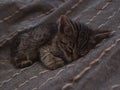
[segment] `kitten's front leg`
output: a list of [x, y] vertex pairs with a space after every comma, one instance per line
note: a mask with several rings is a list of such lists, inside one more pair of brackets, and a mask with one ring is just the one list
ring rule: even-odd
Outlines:
[[47, 68], [53, 70], [61, 67], [65, 65], [64, 60], [63, 62], [62, 58], [56, 57], [51, 53], [50, 54], [49, 48], [45, 47], [47, 48], [42, 48], [38, 51], [40, 51], [40, 55], [41, 61]]
[[41, 59], [42, 63], [49, 69], [53, 70], [61, 67], [64, 66], [64, 61], [62, 59], [49, 55], [51, 56], [47, 56], [45, 59]]

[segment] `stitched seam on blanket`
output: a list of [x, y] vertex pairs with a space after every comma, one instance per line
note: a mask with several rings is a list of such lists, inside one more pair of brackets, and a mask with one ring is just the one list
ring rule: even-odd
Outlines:
[[110, 90], [114, 90], [119, 87], [120, 87], [120, 83], [118, 84], [112, 85], [110, 89]]
[[[13, 14], [6, 17], [1, 20], [0, 19], [0, 23], [2, 23], [10, 19], [15, 16], [15, 15], [19, 13], [27, 7], [27, 5], [23, 5], [25, 6], [21, 7], [13, 13]], [[79, 0], [78, 3], [77, 3], [70, 8], [71, 9], [67, 11], [66, 14], [69, 14], [72, 10], [76, 8], [81, 1], [82, 3], [82, 0]], [[45, 14], [44, 13], [44, 15], [45, 15]]]
[[14, 89], [14, 90], [18, 90], [18, 88], [22, 87], [28, 83], [30, 81], [37, 78], [41, 75], [46, 73], [50, 70], [44, 70], [40, 72], [39, 71], [38, 75], [33, 76], [29, 78], [29, 79], [18, 85], [19, 86]]
[[9, 82], [14, 78], [19, 75], [23, 72], [26, 71], [26, 70], [31, 68], [32, 66], [31, 67], [27, 67], [22, 69], [18, 72], [12, 75], [11, 78], [8, 79], [1, 82], [0, 84], [0, 88], [5, 84]]
[[[41, 72], [38, 74], [38, 75], [30, 77], [30, 78], [22, 83], [17, 87], [13, 90], [19, 90], [17, 89], [23, 86], [29, 82], [29, 81], [37, 78], [42, 74], [48, 72], [50, 70], [45, 70]], [[39, 88], [43, 86], [51, 80], [55, 78], [62, 73], [65, 69], [60, 69], [55, 75], [55, 76], [49, 78], [44, 82], [41, 84]], [[66, 68], [68, 68], [72, 66], [73, 65], [75, 64], [70, 64], [72, 65], [67, 65]], [[33, 90], [38, 89], [36, 86], [35, 88], [31, 89]]]
[[[81, 12], [79, 16], [75, 18], [75, 20], [79, 20], [81, 18], [82, 14], [86, 13], [86, 12], [92, 8], [93, 8], [95, 7], [91, 6], [87, 8]], [[105, 7], [103, 8], [101, 8], [101, 10], [107, 8]], [[99, 2], [98, 5], [100, 4]], [[107, 2], [109, 2], [108, 0]], [[99, 8], [98, 10], [100, 10]]]
[[82, 2], [84, 1], [82, 0], [78, 0], [78, 2], [71, 7], [70, 10], [69, 10], [64, 14], [66, 15], [70, 14], [75, 8], [77, 8], [78, 5]]
[[90, 24], [97, 16], [101, 14], [103, 10], [111, 4], [111, 2], [107, 2], [102, 8], [102, 9], [97, 12], [96, 15], [95, 15], [85, 24]]
[[[113, 12], [111, 16], [108, 17], [106, 22], [100, 25], [99, 25], [98, 29], [99, 29], [104, 26], [109, 22], [110, 22], [110, 18], [111, 20], [116, 14], [120, 12], [120, 7], [118, 10]], [[118, 28], [119, 28], [119, 27], [118, 26]]]

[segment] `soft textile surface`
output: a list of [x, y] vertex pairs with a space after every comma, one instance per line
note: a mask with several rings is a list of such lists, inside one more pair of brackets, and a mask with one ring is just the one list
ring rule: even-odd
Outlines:
[[[0, 90], [120, 90], [120, 0], [0, 0]], [[43, 65], [38, 62], [37, 62], [31, 66], [23, 69], [16, 69], [10, 64], [9, 47], [9, 43], [2, 46], [3, 43], [8, 42], [10, 38], [14, 37], [14, 35], [22, 30], [26, 30], [26, 28], [29, 28], [37, 26], [35, 25], [43, 24], [52, 20], [55, 21], [59, 18], [59, 16], [63, 14], [65, 14], [69, 16], [73, 19], [77, 21], [80, 21], [85, 23], [89, 26], [94, 29], [107, 30], [116, 31], [114, 35], [100, 43], [96, 48], [91, 50], [87, 55], [75, 61], [70, 64], [56, 70], [51, 71], [42, 66]]]

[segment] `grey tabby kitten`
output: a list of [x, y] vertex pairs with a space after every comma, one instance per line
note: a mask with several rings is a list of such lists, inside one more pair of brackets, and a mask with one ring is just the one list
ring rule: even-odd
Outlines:
[[104, 39], [109, 37], [111, 34], [111, 32], [109, 31], [96, 31], [89, 28], [85, 25], [81, 23], [73, 21], [66, 16], [64, 15], [62, 15], [59, 19], [58, 24], [56, 23], [49, 23], [40, 27], [29, 32], [18, 36], [13, 40], [13, 44], [11, 49], [12, 53], [11, 52], [12, 60], [13, 64], [17, 67], [19, 68], [23, 68], [27, 66], [30, 66], [34, 61], [39, 60], [49, 69], [55, 69], [65, 65], [66, 64], [78, 59], [79, 58], [85, 55], [99, 43]]

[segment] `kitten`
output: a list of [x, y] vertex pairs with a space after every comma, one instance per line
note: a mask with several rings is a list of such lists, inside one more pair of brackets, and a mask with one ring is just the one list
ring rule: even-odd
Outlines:
[[19, 36], [13, 40], [13, 44], [14, 44], [11, 49], [12, 53], [11, 55], [13, 58], [13, 62], [16, 67], [21, 68], [28, 66], [30, 66], [34, 61], [39, 60], [48, 68], [51, 69], [55, 69], [65, 65], [66, 64], [78, 59], [79, 58], [85, 55], [99, 43], [104, 39], [109, 37], [111, 34], [111, 32], [109, 31], [96, 31], [89, 28], [84, 24], [77, 22], [71, 20], [71, 19], [64, 15], [62, 15], [59, 19], [58, 24], [56, 23], [51, 23], [47, 24], [42, 27], [38, 27], [40, 28], [38, 29], [33, 30], [28, 33], [23, 34]]

